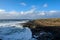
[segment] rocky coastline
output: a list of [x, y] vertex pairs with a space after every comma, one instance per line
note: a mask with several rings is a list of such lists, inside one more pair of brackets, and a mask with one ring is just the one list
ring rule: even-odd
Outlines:
[[[58, 19], [54, 19], [53, 21], [52, 19], [50, 20], [50, 19], [44, 19], [42, 20], [42, 19], [41, 20], [32, 20], [32, 21], [29, 21], [26, 23], [23, 24], [23, 27], [29, 27], [31, 29], [32, 32], [32, 37], [37, 39], [37, 40], [60, 40], [60, 25], [58, 23], [60, 23], [60, 22], [56, 22]], [[52, 20], [52, 21], [51, 20]]]

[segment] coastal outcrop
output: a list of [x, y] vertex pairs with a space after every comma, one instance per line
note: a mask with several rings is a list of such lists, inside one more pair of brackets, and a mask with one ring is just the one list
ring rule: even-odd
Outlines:
[[[47, 40], [50, 38], [50, 40], [60, 40], [60, 19], [59, 18], [55, 18], [53, 19], [39, 19], [26, 22], [28, 23], [23, 24], [23, 27], [29, 27], [30, 28], [32, 32], [32, 36], [35, 37], [37, 38], [35, 39], [41, 40], [42, 37], [42, 40], [45, 40], [46, 39]], [[44, 34], [40, 37], [41, 34], [40, 33]], [[50, 37], [50, 36], [51, 36], [52, 37]], [[44, 39], [44, 38], [45, 38], [45, 39]]]

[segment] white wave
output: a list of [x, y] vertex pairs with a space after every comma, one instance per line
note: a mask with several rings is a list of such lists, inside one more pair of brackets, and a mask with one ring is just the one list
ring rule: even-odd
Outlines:
[[[25, 28], [23, 29], [17, 28], [5, 27], [6, 28], [3, 27], [1, 28], [0, 29], [0, 39], [5, 40], [28, 40], [32, 38], [32, 33], [29, 28]], [[4, 29], [4, 30], [3, 31], [3, 29]]]
[[22, 26], [21, 23], [26, 23], [28, 21], [11, 21], [13, 22], [9, 21], [11, 22], [0, 23], [0, 27], [12, 27], [13, 26], [22, 28], [23, 24]]
[[32, 37], [32, 33], [30, 29], [28, 27], [24, 27], [23, 29], [23, 25], [20, 25], [20, 23], [26, 23], [28, 21], [16, 21], [14, 22], [8, 22], [0, 23], [0, 39], [5, 40], [34, 40]]

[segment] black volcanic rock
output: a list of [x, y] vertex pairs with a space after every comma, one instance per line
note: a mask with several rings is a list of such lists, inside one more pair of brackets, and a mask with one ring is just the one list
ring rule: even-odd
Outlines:
[[[51, 40], [60, 40], [60, 26], [59, 25], [60, 23], [59, 23], [60, 21], [56, 21], [60, 19], [55, 19], [55, 20], [54, 19], [44, 19], [42, 20], [42, 19], [41, 20], [33, 20], [33, 21], [30, 21], [24, 24], [23, 27], [29, 27], [31, 30], [32, 31], [32, 36], [33, 36], [33, 38], [35, 38], [34, 35], [37, 37], [36, 39], [38, 40], [41, 40], [42, 39], [42, 40], [45, 40], [45, 39], [48, 40], [50, 38]], [[42, 32], [45, 32], [44, 35], [42, 35], [43, 37], [40, 36], [41, 30]], [[50, 35], [49, 37], [48, 35]], [[46, 25], [45, 22], [46, 22]], [[55, 26], [56, 23], [56, 26]], [[51, 34], [48, 33], [51, 33]], [[44, 36], [45, 35], [45, 36]], [[50, 36], [51, 36], [51, 37]]]

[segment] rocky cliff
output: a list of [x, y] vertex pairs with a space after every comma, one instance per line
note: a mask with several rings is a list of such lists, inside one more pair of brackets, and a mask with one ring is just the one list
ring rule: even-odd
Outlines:
[[[24, 24], [23, 23], [23, 27], [29, 27], [31, 30], [33, 34], [31, 35], [38, 35], [39, 37], [37, 37], [38, 40], [40, 39], [40, 37], [39, 35], [41, 34], [38, 34], [42, 31], [46, 32], [47, 34], [48, 32], [52, 33], [52, 40], [58, 40], [56, 39], [60, 40], [60, 18], [51, 18], [49, 19], [39, 19], [30, 21]], [[35, 36], [33, 36], [33, 37], [34, 37]]]

